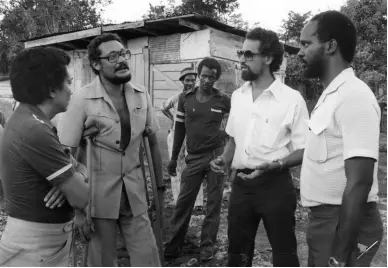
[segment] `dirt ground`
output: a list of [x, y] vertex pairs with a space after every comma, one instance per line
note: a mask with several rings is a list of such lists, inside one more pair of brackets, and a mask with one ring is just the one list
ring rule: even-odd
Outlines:
[[[387, 160], [386, 151], [380, 154], [379, 176], [380, 198], [380, 211], [384, 225], [384, 238], [378, 252], [373, 261], [372, 266], [379, 267], [387, 267], [387, 240], [386, 236], [387, 232], [387, 183], [386, 166]], [[217, 246], [218, 249], [214, 259], [205, 263], [198, 263], [194, 266], [220, 267], [226, 266], [227, 256], [227, 198], [225, 198], [222, 205], [220, 228], [218, 233]], [[255, 258], [254, 256], [253, 266], [272, 267], [271, 256], [271, 249], [264, 229], [262, 223], [256, 236]], [[298, 205], [296, 213], [297, 223], [296, 230], [296, 234], [298, 242], [298, 253], [301, 265], [306, 267], [307, 263], [306, 229], [307, 223], [307, 210]], [[167, 173], [165, 173], [165, 179], [167, 188], [166, 193], [164, 216], [164, 240], [166, 241], [171, 232], [170, 220], [173, 212], [171, 188]], [[190, 240], [199, 245], [202, 221], [204, 217], [203, 212], [195, 212], [190, 223], [188, 236]], [[174, 261], [166, 262], [164, 266], [185, 266], [190, 259], [194, 258], [198, 258], [199, 253], [194, 250], [192, 246], [188, 245], [183, 248], [189, 252]], [[130, 266], [129, 259], [119, 234], [118, 235], [117, 251], [118, 255], [118, 266], [123, 267]], [[83, 246], [77, 238], [76, 243], [76, 258], [77, 266], [81, 266]], [[0, 211], [0, 235], [2, 234], [6, 221], [6, 216], [2, 208]], [[293, 175], [298, 176], [297, 170]]]

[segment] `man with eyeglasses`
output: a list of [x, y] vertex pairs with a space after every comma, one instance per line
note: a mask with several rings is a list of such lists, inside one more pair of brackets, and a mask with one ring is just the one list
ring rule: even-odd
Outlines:
[[226, 166], [232, 163], [232, 168], [236, 169], [236, 176], [233, 181], [229, 203], [228, 218], [228, 266], [252, 266], [256, 233], [262, 219], [272, 248], [273, 266], [299, 266], [295, 233], [295, 226], [296, 194], [289, 168], [301, 164], [308, 129], [307, 125], [308, 113], [305, 101], [299, 92], [288, 87], [274, 78], [274, 72], [279, 70], [283, 57], [283, 47], [275, 33], [261, 28], [256, 28], [246, 34], [246, 39], [243, 44], [243, 49], [237, 52], [241, 67], [241, 77], [247, 82], [240, 88], [233, 92], [229, 119], [225, 131], [231, 136], [223, 154], [211, 163], [211, 168], [216, 172], [224, 172]]
[[[116, 260], [116, 229], [118, 225], [130, 258], [131, 266], [161, 266], [155, 239], [147, 211], [146, 190], [140, 166], [139, 155], [139, 148], [143, 133], [146, 127], [150, 127], [152, 132], [149, 136], [152, 157], [158, 186], [162, 187], [163, 183], [161, 157], [155, 133], [159, 127], [152, 106], [150, 96], [144, 87], [130, 83], [131, 75], [128, 64], [131, 54], [129, 50], [125, 50], [120, 38], [116, 34], [106, 33], [91, 41], [88, 47], [88, 55], [93, 72], [97, 74], [95, 80], [78, 91], [73, 95], [68, 110], [60, 121], [60, 140], [63, 145], [70, 147], [74, 150], [80, 146], [81, 136], [85, 128], [95, 124], [99, 130], [92, 144], [92, 158], [87, 160], [92, 167], [92, 218], [94, 226], [94, 232], [90, 232], [90, 227], [86, 222], [79, 230], [82, 238], [89, 240], [88, 266], [115, 266]], [[163, 193], [158, 198], [163, 203]]]
[[221, 205], [225, 175], [216, 173], [210, 170], [209, 162], [214, 159], [222, 153], [224, 145], [225, 132], [220, 130], [220, 125], [224, 115], [230, 111], [230, 98], [219, 90], [213, 87], [221, 75], [221, 67], [218, 61], [213, 58], [205, 58], [198, 64], [199, 85], [188, 92], [184, 92], [179, 96], [178, 105], [175, 121], [175, 131], [174, 142], [171, 159], [167, 169], [170, 176], [176, 176], [177, 159], [186, 135], [187, 156], [185, 160], [186, 166], [182, 173], [180, 191], [171, 222], [173, 232], [165, 247], [165, 258], [177, 258], [181, 253], [180, 248], [184, 242], [196, 198], [201, 185], [205, 177], [207, 178], [207, 195], [206, 212], [202, 227], [200, 260], [205, 261], [213, 258], [215, 251], [215, 244], [220, 221]]

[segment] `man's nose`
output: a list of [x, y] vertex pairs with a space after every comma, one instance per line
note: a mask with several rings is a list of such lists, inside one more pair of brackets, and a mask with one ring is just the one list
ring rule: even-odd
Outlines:
[[304, 56], [304, 50], [303, 52], [302, 47], [297, 54], [298, 57], [301, 58]]
[[243, 54], [241, 57], [239, 57], [238, 61], [239, 59], [239, 63], [245, 63], [246, 61], [245, 57]]

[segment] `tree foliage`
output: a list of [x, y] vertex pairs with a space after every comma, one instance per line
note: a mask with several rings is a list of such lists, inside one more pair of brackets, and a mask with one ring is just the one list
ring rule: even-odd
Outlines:
[[281, 26], [284, 32], [280, 35], [280, 39], [285, 42], [287, 43], [294, 44], [299, 44], [299, 39], [301, 31], [308, 20], [311, 16], [311, 11], [301, 14], [291, 11], [288, 13], [288, 17], [287, 19], [282, 21], [282, 26]]
[[102, 8], [111, 3], [111, 0], [22, 0], [16, 1], [0, 0], [0, 14], [2, 18], [0, 25], [0, 73], [8, 73], [9, 65], [10, 60], [24, 47], [19, 41], [39, 36], [64, 31], [69, 31], [87, 27], [94, 27], [99, 25], [101, 21], [101, 14]]
[[237, 13], [239, 6], [238, 0], [209, 0], [205, 1], [201, 0], [182, 0], [182, 3], [180, 5], [176, 5], [174, 0], [169, 0], [165, 3], [161, 3], [158, 5], [154, 5], [150, 4], [150, 7], [147, 13], [142, 17], [147, 20], [150, 19], [152, 20], [156, 19], [182, 15], [187, 14], [196, 13], [213, 18], [220, 21], [235, 27], [246, 30], [248, 29], [248, 24], [242, 17], [241, 13]]
[[[387, 56], [387, 0], [348, 0], [345, 5], [341, 7], [341, 11], [349, 16], [355, 24], [357, 28], [358, 38], [358, 43], [355, 57], [352, 64], [357, 76], [369, 85], [376, 95], [386, 94], [387, 81], [386, 83], [387, 64], [386, 60]], [[310, 91], [314, 92], [313, 95], [319, 94], [322, 88], [320, 84], [317, 80], [305, 79], [303, 76], [303, 71], [296, 55], [292, 55], [288, 57], [286, 74], [288, 82], [293, 85], [302, 84]], [[289, 43], [299, 42], [300, 33], [303, 27], [311, 15], [311, 12], [301, 14], [289, 12], [287, 19], [283, 21], [283, 27], [284, 32], [281, 36], [282, 40]]]
[[387, 81], [386, 83], [387, 63], [387, 0], [348, 0], [346, 4], [341, 9], [341, 11], [348, 15], [353, 21], [357, 27], [358, 39], [357, 51], [353, 62], [353, 66], [357, 75], [369, 85], [376, 95], [380, 95], [381, 92], [386, 95]]

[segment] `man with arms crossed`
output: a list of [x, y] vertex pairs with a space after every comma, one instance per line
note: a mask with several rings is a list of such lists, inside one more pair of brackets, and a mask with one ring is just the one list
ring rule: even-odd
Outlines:
[[222, 197], [225, 175], [211, 172], [209, 162], [221, 154], [224, 146], [225, 133], [219, 130], [224, 114], [229, 113], [230, 107], [230, 98], [213, 87], [221, 75], [221, 67], [218, 61], [212, 58], [205, 58], [198, 64], [199, 85], [192, 90], [181, 94], [178, 101], [178, 109], [175, 121], [175, 133], [173, 150], [168, 169], [169, 175], [176, 176], [177, 159], [186, 135], [187, 145], [186, 167], [182, 173], [181, 184], [181, 189], [171, 222], [172, 228], [172, 235], [165, 246], [165, 257], [170, 258], [178, 257], [188, 228], [196, 197], [203, 181], [205, 176], [207, 177], [207, 205], [205, 217], [202, 227], [201, 242], [201, 251], [200, 258], [204, 261], [212, 259], [214, 255], [216, 241], [220, 220], [220, 214]]
[[[22, 52], [13, 60], [10, 76], [13, 96], [20, 104], [9, 119], [3, 133], [0, 152], [1, 177], [4, 188], [6, 207], [8, 217], [6, 226], [0, 242], [0, 266], [55, 266], [59, 267], [68, 266], [72, 228], [73, 208], [80, 209], [79, 214], [83, 213], [88, 201], [88, 186], [85, 182], [86, 167], [78, 164], [65, 153], [59, 141], [56, 128], [49, 122], [56, 114], [66, 111], [71, 94], [71, 87], [72, 79], [66, 69], [70, 62], [70, 58], [67, 53], [61, 50], [52, 48], [33, 48]], [[54, 203], [46, 203], [49, 193], [53, 198]]]
[[[379, 152], [379, 133], [380, 109], [374, 95], [369, 87], [355, 76], [350, 64], [355, 54], [357, 38], [355, 24], [345, 15], [336, 11], [326, 11], [315, 16], [305, 26], [300, 36], [301, 48], [299, 54], [306, 77], [319, 78], [325, 88], [312, 113], [301, 174], [301, 195], [302, 205], [310, 208], [310, 212], [307, 239], [309, 250], [308, 266], [327, 266], [331, 256], [331, 265], [348, 266], [369, 266], [381, 242], [382, 236], [382, 225], [376, 202], [378, 201], [377, 163]], [[358, 260], [356, 258], [372, 245], [371, 249]]]
[[[158, 187], [163, 185], [161, 157], [155, 133], [158, 129], [157, 121], [152, 106], [150, 96], [143, 87], [130, 83], [131, 75], [127, 62], [131, 57], [130, 51], [125, 49], [119, 37], [114, 34], [106, 33], [92, 40], [88, 47], [88, 55], [92, 69], [97, 75], [94, 81], [84, 87], [74, 94], [67, 111], [60, 122], [60, 139], [62, 144], [76, 149], [79, 145], [84, 128], [94, 124], [99, 130], [92, 145], [92, 159], [88, 160], [92, 166], [92, 219], [96, 230], [91, 234], [88, 261], [88, 266], [114, 266], [116, 261], [116, 228], [118, 224], [130, 258], [131, 266], [160, 266], [158, 250], [147, 211], [146, 190], [140, 166], [139, 155], [139, 148], [143, 133], [148, 126], [152, 131], [149, 137], [152, 156]], [[163, 203], [163, 191], [158, 199]]]
[[226, 166], [232, 162], [232, 168], [237, 169], [237, 174], [232, 183], [232, 190], [229, 201], [228, 220], [228, 237], [229, 241], [228, 258], [228, 266], [252, 266], [256, 232], [262, 219], [272, 248], [274, 266], [299, 266], [295, 228], [296, 191], [288, 168], [301, 164], [305, 142], [306, 135], [308, 131], [307, 125], [308, 113], [305, 101], [299, 92], [288, 87], [274, 78], [274, 72], [279, 70], [283, 57], [283, 47], [275, 33], [261, 28], [256, 28], [246, 34], [246, 39], [243, 44], [243, 49], [237, 52], [242, 70], [241, 77], [247, 82], [240, 88], [233, 92], [231, 104], [231, 111], [225, 131], [231, 136], [223, 154], [211, 163], [211, 168], [217, 172], [224, 172]]

